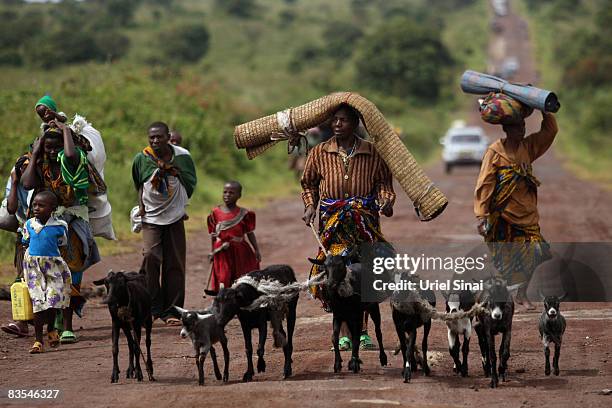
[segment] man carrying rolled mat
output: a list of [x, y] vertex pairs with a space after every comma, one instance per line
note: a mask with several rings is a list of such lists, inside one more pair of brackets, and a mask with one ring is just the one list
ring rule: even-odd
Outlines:
[[537, 203], [537, 187], [541, 184], [532, 173], [532, 163], [546, 152], [553, 142], [558, 129], [554, 114], [542, 113], [543, 117], [540, 131], [525, 137], [525, 120], [521, 119], [512, 124], [502, 125], [506, 137], [496, 141], [489, 147], [484, 156], [475, 191], [474, 211], [478, 221], [477, 229], [487, 242], [492, 253], [494, 264], [509, 285], [521, 283], [515, 301], [529, 311], [534, 309], [526, 294], [528, 285], [534, 271], [538, 265], [551, 257], [549, 246], [540, 233]]
[[[350, 253], [352, 249], [364, 242], [386, 242], [380, 228], [379, 213], [389, 217], [393, 215], [393, 206], [396, 196], [393, 189], [391, 173], [385, 162], [376, 151], [372, 143], [364, 140], [355, 135], [360, 119], [359, 112], [347, 104], [341, 104], [333, 115], [331, 126], [334, 134], [330, 139], [314, 147], [309, 154], [301, 180], [303, 201], [305, 206], [303, 220], [308, 225], [312, 224], [316, 217], [316, 209], [319, 204], [319, 227], [322, 244], [333, 255]], [[375, 347], [367, 331], [367, 315], [364, 315], [359, 348], [370, 349]], [[353, 346], [345, 331], [339, 342], [341, 350], [348, 350]], [[318, 265], [313, 265], [310, 275], [314, 276], [319, 272]], [[313, 295], [320, 299], [318, 287], [311, 287]], [[326, 256], [320, 248], [316, 259], [322, 259]]]

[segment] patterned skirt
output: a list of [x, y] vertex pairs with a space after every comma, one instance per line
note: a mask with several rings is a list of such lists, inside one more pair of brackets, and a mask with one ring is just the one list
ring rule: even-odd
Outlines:
[[493, 264], [501, 275], [510, 285], [529, 282], [534, 271], [541, 263], [552, 258], [550, 247], [541, 234], [538, 225], [524, 227], [515, 225], [508, 222], [500, 216], [493, 223], [486, 237], [487, 244], [492, 255]]
[[71, 285], [71, 272], [66, 263], [61, 256], [31, 256], [27, 251], [24, 256], [23, 265], [24, 274], [28, 287], [29, 294], [33, 305], [33, 312], [35, 313], [44, 311], [51, 308], [56, 309], [62, 309], [68, 307], [70, 303]]

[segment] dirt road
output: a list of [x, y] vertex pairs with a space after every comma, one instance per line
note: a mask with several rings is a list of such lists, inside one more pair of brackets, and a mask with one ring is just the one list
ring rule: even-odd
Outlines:
[[[129, 407], [196, 406], [253, 406], [257, 407], [402, 405], [407, 406], [583, 406], [596, 407], [610, 406], [612, 396], [597, 395], [600, 390], [612, 387], [611, 339], [612, 303], [563, 304], [569, 322], [562, 352], [560, 377], [544, 377], [542, 348], [537, 333], [538, 312], [515, 314], [508, 381], [492, 391], [481, 372], [477, 341], [473, 338], [469, 378], [456, 377], [452, 372], [452, 362], [447, 351], [446, 327], [435, 321], [430, 336], [431, 377], [415, 374], [410, 384], [404, 384], [400, 378], [401, 358], [390, 353], [397, 342], [387, 303], [382, 306], [384, 336], [390, 363], [388, 367], [379, 366], [376, 352], [362, 352], [363, 371], [357, 375], [346, 372], [347, 356], [342, 374], [333, 374], [333, 355], [330, 351], [331, 317], [320, 309], [318, 302], [302, 294], [298, 306], [298, 319], [294, 342], [294, 376], [282, 382], [282, 352], [267, 344], [267, 372], [256, 375], [253, 382], [245, 384], [239, 382], [246, 368], [242, 337], [236, 320], [228, 325], [231, 356], [229, 385], [215, 381], [209, 359], [206, 365], [206, 387], [198, 387], [190, 342], [179, 337], [179, 329], [156, 322], [153, 334], [153, 356], [157, 383], [125, 380], [126, 345], [123, 339], [120, 348], [121, 378], [119, 384], [110, 385], [111, 366], [110, 319], [106, 307], [94, 299], [87, 305], [85, 318], [76, 322], [81, 342], [34, 356], [26, 354], [32, 338], [16, 339], [0, 332], [0, 406], [49, 405], [49, 401], [8, 401], [7, 389], [59, 389], [62, 406], [125, 406]], [[542, 183], [540, 194], [541, 228], [549, 241], [612, 241], [612, 197], [596, 186], [577, 180], [563, 169], [561, 161], [552, 151], [536, 163], [535, 170]], [[411, 204], [403, 193], [399, 191], [395, 217], [383, 220], [383, 230], [390, 241], [399, 243], [420, 242], [478, 242], [472, 212], [472, 193], [477, 172], [475, 168], [459, 169], [445, 176], [440, 163], [428, 168], [428, 174], [448, 196], [451, 205], [437, 220], [421, 224], [416, 218]], [[293, 266], [301, 280], [309, 273], [306, 257], [315, 254], [316, 244], [310, 232], [301, 222], [302, 205], [299, 198], [274, 201], [258, 211], [257, 233], [265, 263], [287, 263]], [[208, 303], [202, 297], [207, 269], [208, 237], [202, 230], [188, 239], [187, 307], [201, 307]], [[520, 80], [530, 80], [533, 73], [531, 50], [521, 37], [523, 22], [513, 14], [501, 19], [507, 52], [516, 53], [521, 63]], [[141, 261], [138, 253], [108, 258], [85, 274], [86, 283], [105, 275], [108, 269], [136, 269]], [[6, 321], [10, 314], [9, 302], [0, 303], [0, 321]], [[534, 120], [528, 125], [533, 130], [540, 120]]]

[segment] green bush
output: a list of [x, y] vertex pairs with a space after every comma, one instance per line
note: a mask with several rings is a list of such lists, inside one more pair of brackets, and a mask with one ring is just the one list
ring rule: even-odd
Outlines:
[[162, 32], [159, 37], [159, 44], [166, 57], [175, 60], [190, 62], [194, 62], [202, 58], [207, 52], [209, 48], [210, 35], [206, 27], [200, 23], [178, 27]]
[[256, 15], [258, 8], [255, 0], [216, 0], [216, 4], [217, 8], [230, 15], [235, 17], [242, 18], [250, 18]]
[[399, 18], [381, 27], [362, 41], [362, 50], [356, 62], [357, 72], [357, 80], [364, 86], [401, 97], [413, 97], [423, 100], [436, 100], [444, 83], [444, 69], [452, 66], [452, 59], [447, 49], [441, 40], [439, 32], [421, 25], [410, 19]]
[[323, 38], [326, 44], [326, 51], [329, 56], [336, 60], [344, 60], [351, 57], [354, 51], [358, 47], [357, 43], [364, 35], [363, 30], [358, 26], [349, 22], [343, 21], [333, 21], [325, 29], [323, 33]]

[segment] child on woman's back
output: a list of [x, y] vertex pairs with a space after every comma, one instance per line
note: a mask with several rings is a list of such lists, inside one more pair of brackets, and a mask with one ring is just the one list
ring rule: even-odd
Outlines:
[[24, 274], [33, 306], [36, 341], [30, 349], [31, 354], [43, 353], [43, 326], [47, 324], [48, 339], [50, 347], [56, 347], [60, 344], [58, 332], [53, 327], [57, 309], [63, 309], [69, 306], [71, 289], [71, 274], [68, 266], [60, 255], [59, 245], [66, 245], [67, 224], [63, 221], [55, 219], [52, 214], [58, 205], [58, 197], [50, 191], [41, 191], [33, 198], [32, 207], [34, 217], [27, 220], [23, 228], [23, 242], [28, 245], [23, 262]]

